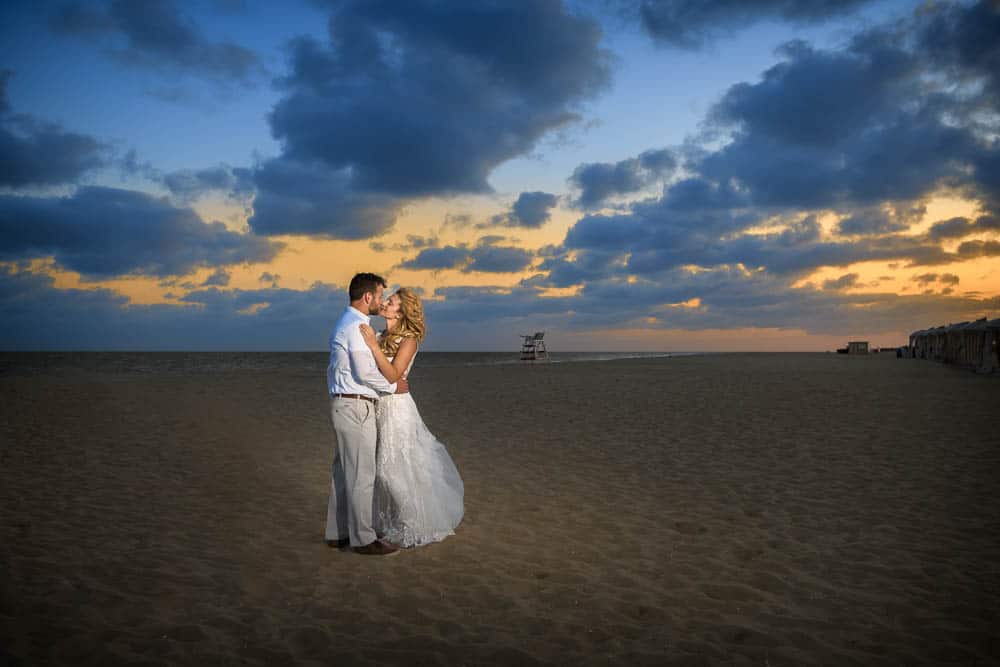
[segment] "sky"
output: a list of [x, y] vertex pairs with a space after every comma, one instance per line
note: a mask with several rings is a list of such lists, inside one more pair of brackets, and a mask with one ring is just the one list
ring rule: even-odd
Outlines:
[[603, 0], [256, 2], [252, 0], [33, 2], [14, 0], [0, 8], [0, 350], [321, 350], [347, 301], [346, 287], [355, 272], [372, 271], [421, 293], [428, 318], [428, 350], [517, 350], [521, 334], [545, 330], [550, 350], [671, 351], [831, 350], [855, 339], [886, 347], [905, 344], [910, 331], [1000, 314], [1000, 7], [994, 2], [920, 2], [896, 0]]

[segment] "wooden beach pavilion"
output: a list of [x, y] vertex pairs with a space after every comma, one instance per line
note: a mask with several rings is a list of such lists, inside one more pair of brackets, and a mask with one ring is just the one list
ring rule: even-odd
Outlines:
[[914, 332], [910, 335], [910, 349], [912, 357], [939, 361], [973, 369], [979, 372], [989, 373], [1000, 371], [1000, 318], [991, 320], [984, 317], [978, 320], [940, 326]]

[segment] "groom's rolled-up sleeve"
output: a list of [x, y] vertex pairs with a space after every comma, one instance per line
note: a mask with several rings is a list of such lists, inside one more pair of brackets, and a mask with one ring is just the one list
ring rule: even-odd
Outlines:
[[353, 374], [362, 383], [378, 392], [385, 394], [394, 394], [396, 390], [396, 383], [389, 383], [379, 370], [371, 351], [364, 342], [359, 330], [357, 334], [361, 347], [357, 347], [357, 341], [354, 336], [349, 337], [349, 356]]

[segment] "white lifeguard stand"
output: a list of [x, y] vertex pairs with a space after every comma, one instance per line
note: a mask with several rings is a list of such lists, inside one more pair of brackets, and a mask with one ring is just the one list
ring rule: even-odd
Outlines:
[[544, 332], [537, 332], [533, 334], [521, 334], [523, 341], [521, 351], [520, 359], [528, 361], [549, 361], [549, 357], [544, 340]]

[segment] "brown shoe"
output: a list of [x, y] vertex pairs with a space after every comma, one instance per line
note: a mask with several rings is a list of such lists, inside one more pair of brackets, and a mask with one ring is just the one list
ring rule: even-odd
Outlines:
[[325, 540], [327, 546], [338, 549], [346, 547], [350, 544], [349, 538], [341, 538], [343, 539], [331, 540]]
[[386, 542], [376, 540], [370, 544], [360, 547], [354, 547], [353, 552], [363, 555], [373, 555], [386, 556], [399, 553], [397, 547]]

